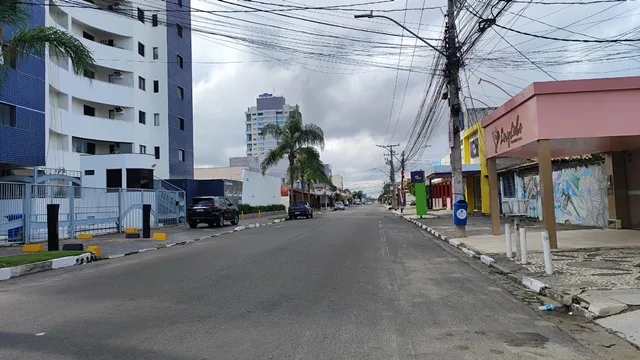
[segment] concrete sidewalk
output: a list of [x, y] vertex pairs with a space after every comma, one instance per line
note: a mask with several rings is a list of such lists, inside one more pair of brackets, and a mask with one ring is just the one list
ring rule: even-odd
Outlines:
[[[89, 246], [99, 246], [101, 250], [103, 259], [111, 256], [130, 253], [145, 249], [164, 247], [166, 244], [183, 242], [226, 233], [233, 232], [236, 227], [243, 226], [247, 227], [258, 224], [262, 225], [273, 222], [274, 219], [281, 218], [285, 215], [259, 220], [255, 218], [242, 221], [237, 226], [227, 225], [221, 228], [213, 227], [207, 227], [203, 224], [194, 229], [189, 228], [187, 225], [181, 225], [152, 229], [152, 233], [157, 232], [164, 232], [168, 234], [168, 240], [163, 241], [148, 239], [125, 239], [125, 233], [97, 236], [90, 240], [70, 239], [60, 240], [60, 247], [65, 244], [72, 243], [83, 243], [85, 250]], [[22, 246], [5, 246], [0, 248], [0, 257], [20, 254], [22, 250]], [[46, 241], [43, 245], [47, 251]]]

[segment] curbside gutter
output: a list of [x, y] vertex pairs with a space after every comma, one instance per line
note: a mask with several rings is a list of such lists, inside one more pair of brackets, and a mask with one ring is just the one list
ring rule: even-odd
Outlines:
[[114, 259], [136, 254], [182, 245], [188, 245], [196, 242], [221, 236], [226, 234], [230, 234], [248, 229], [256, 228], [270, 225], [287, 221], [289, 219], [276, 219], [270, 222], [262, 224], [257, 223], [246, 226], [238, 226], [232, 230], [191, 240], [186, 240], [150, 248], [141, 249], [125, 253], [112, 255], [102, 258], [97, 258], [95, 254], [89, 252], [76, 256], [72, 256], [54, 259], [36, 263], [28, 264], [7, 268], [0, 268], [0, 281], [6, 280], [39, 272], [64, 268], [73, 266], [86, 264], [94, 261]]
[[[506, 276], [513, 281], [520, 283], [527, 288], [541, 295], [547, 295], [557, 300], [558, 296], [552, 292], [549, 286], [538, 280], [530, 277], [520, 277], [512, 273], [508, 270], [502, 267], [496, 263], [495, 259], [487, 255], [480, 253], [476, 250], [468, 246], [458, 239], [450, 239], [432, 228], [413, 219], [403, 218], [407, 221], [418, 226], [440, 240], [445, 242], [454, 247], [459, 249], [469, 257], [479, 259], [483, 264]], [[564, 304], [567, 300], [561, 296], [559, 297], [565, 301], [560, 301]]]

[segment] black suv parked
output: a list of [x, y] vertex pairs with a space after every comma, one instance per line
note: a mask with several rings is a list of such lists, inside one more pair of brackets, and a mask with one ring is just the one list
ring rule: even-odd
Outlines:
[[199, 196], [193, 198], [191, 203], [187, 211], [187, 222], [190, 228], [196, 228], [199, 223], [206, 223], [210, 226], [224, 226], [224, 221], [230, 221], [232, 225], [237, 225], [239, 222], [239, 209], [227, 199], [223, 197], [211, 196]]
[[299, 217], [313, 218], [313, 209], [309, 206], [307, 202], [301, 201], [303, 202], [295, 202], [291, 204], [288, 211], [288, 215], [290, 220], [296, 219]]

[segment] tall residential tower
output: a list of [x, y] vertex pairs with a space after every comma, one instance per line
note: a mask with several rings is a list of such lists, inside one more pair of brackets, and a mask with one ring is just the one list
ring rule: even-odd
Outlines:
[[268, 151], [274, 148], [278, 145], [278, 141], [269, 135], [264, 139], [259, 135], [264, 125], [271, 123], [282, 125], [289, 115], [290, 110], [300, 110], [298, 105], [293, 106], [287, 105], [284, 97], [280, 96], [273, 96], [272, 94], [264, 93], [258, 96], [256, 106], [249, 107], [245, 113], [246, 119], [246, 152], [247, 156], [256, 156], [260, 157], [266, 155]]
[[[32, 16], [30, 26], [52, 26], [72, 34], [91, 50], [97, 64], [95, 71], [75, 76], [70, 60], [51, 50], [43, 57], [30, 55], [11, 64], [0, 95], [0, 114], [7, 114], [9, 120], [0, 123], [0, 166], [6, 170], [29, 167], [40, 167], [78, 173], [83, 186], [106, 187], [144, 187], [153, 176], [164, 178], [193, 178], [193, 134], [191, 40], [190, 0], [148, 0], [120, 1], [106, 0], [79, 1], [83, 6], [66, 1], [50, 0], [25, 0]], [[10, 36], [10, 31], [5, 31], [5, 36]]]

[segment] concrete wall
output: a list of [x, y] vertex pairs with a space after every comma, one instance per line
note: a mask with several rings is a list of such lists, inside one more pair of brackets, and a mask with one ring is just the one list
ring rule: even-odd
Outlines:
[[199, 168], [194, 168], [194, 178], [198, 180], [223, 179], [228, 179], [233, 180], [242, 181], [242, 174], [245, 169], [244, 167], [203, 167]]
[[280, 190], [281, 184], [281, 180], [280, 178], [267, 175], [262, 175], [261, 173], [244, 170], [242, 174], [243, 189], [242, 190], [242, 203], [255, 206], [262, 205], [266, 205], [281, 204], [281, 199]]

